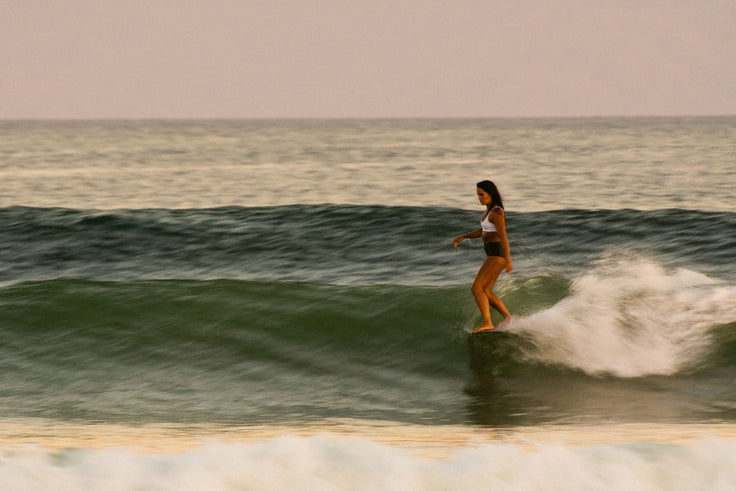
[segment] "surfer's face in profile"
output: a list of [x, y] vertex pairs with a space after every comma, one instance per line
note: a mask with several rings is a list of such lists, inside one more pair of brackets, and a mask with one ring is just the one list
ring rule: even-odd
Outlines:
[[487, 192], [480, 188], [477, 188], [477, 195], [480, 203], [485, 206], [489, 205], [491, 203], [492, 199], [490, 195]]

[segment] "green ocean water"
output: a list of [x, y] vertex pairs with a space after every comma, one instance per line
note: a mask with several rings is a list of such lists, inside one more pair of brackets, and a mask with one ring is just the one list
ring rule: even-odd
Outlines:
[[[298, 206], [188, 210], [135, 210], [98, 212], [62, 209], [8, 208], [0, 211], [4, 249], [0, 303], [2, 310], [2, 397], [8, 416], [126, 422], [292, 423], [323, 418], [351, 418], [431, 424], [515, 423], [521, 421], [609, 420], [606, 387], [618, 401], [655, 397], [661, 405], [688, 399], [688, 408], [673, 413], [621, 411], [620, 421], [732, 418], [732, 396], [723, 390], [723, 377], [735, 370], [732, 334], [736, 304], [733, 270], [723, 269], [736, 242], [736, 214], [686, 211], [567, 211], [508, 214], [517, 273], [503, 277], [497, 289], [517, 319], [510, 334], [473, 338], [482, 345], [468, 345], [469, 333], [479, 318], [467, 285], [483, 255], [479, 240], [452, 249], [449, 240], [462, 224], [473, 225], [477, 212], [439, 208], [302, 205]], [[548, 397], [548, 382], [594, 388], [602, 403], [580, 407], [549, 399], [541, 415], [520, 400]], [[670, 230], [691, 223], [692, 236], [674, 243]], [[698, 271], [689, 268], [687, 258], [698, 255]], [[696, 379], [699, 397], [686, 395]], [[556, 223], [554, 235], [543, 230], [547, 223]], [[487, 344], [513, 336], [498, 348]], [[488, 385], [488, 373], [499, 381]]]
[[[408, 488], [457, 485], [501, 462], [488, 480], [523, 485], [530, 469], [545, 477], [549, 462], [562, 462], [583, 480], [555, 478], [561, 484], [599, 483], [600, 470], [653, 489], [683, 477], [678, 470], [697, 461], [698, 483], [729, 483], [731, 441], [661, 446], [629, 438], [580, 449], [540, 446], [536, 455], [495, 443], [458, 453], [455, 467], [406, 456], [395, 444], [300, 438], [299, 433], [312, 425], [390, 425], [407, 434], [429, 427], [441, 442], [443, 427], [485, 432], [552, 428], [569, 435], [608, 425], [654, 428], [731, 427], [736, 419], [736, 268], [736, 213], [731, 197], [736, 175], [736, 119], [728, 117], [530, 120], [216, 121], [0, 121], [0, 328], [0, 422], [6, 438], [21, 423], [23, 438], [41, 442], [61, 438], [68, 427], [104, 432], [107, 425], [163, 428], [181, 437], [194, 429], [291, 428], [287, 439], [156, 458], [94, 450], [6, 454], [5, 478], [34, 490], [27, 465], [39, 476], [65, 475], [73, 490], [109, 469], [107, 484], [159, 483], [159, 489], [190, 481], [187, 469], [215, 468], [205, 485], [226, 490], [274, 480], [276, 463], [295, 458], [312, 471], [284, 473], [285, 483], [350, 469], [341, 482], [409, 482]], [[516, 317], [506, 332], [469, 336], [480, 317], [468, 288], [484, 256], [480, 241], [468, 240], [455, 250], [450, 239], [478, 227], [481, 211], [474, 196], [475, 181], [496, 180], [505, 198], [514, 272], [502, 275], [495, 289]], [[236, 474], [217, 463], [238, 462]], [[378, 470], [397, 461], [392, 473]]]

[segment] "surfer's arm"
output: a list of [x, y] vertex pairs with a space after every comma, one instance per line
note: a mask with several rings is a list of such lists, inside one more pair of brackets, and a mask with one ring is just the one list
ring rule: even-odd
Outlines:
[[482, 229], [479, 229], [459, 236], [452, 240], [453, 247], [457, 247], [462, 240], [469, 238], [478, 238], [482, 237]]
[[511, 260], [509, 243], [507, 238], [504, 211], [500, 209], [493, 211], [491, 219], [496, 227], [499, 236], [501, 240], [501, 244], [505, 260], [506, 260], [506, 270], [509, 274], [513, 269], [513, 265]]

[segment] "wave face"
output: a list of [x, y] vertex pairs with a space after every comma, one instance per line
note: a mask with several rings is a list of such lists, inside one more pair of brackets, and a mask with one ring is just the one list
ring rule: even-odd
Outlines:
[[497, 291], [517, 318], [507, 331], [469, 337], [479, 318], [468, 287], [483, 257], [481, 244], [470, 240], [453, 250], [449, 239], [475, 227], [479, 214], [456, 209], [321, 205], [197, 210], [123, 210], [106, 212], [62, 209], [8, 208], [0, 210], [0, 279], [0, 401], [7, 417], [39, 417], [74, 421], [266, 423], [331, 418], [354, 418], [430, 424], [527, 424], [573, 420], [629, 422], [736, 419], [733, 381], [736, 372], [736, 283], [729, 257], [736, 242], [736, 214], [683, 211], [578, 211], [508, 214], [515, 271], [500, 280]]
[[[3, 290], [0, 300], [4, 311], [2, 371], [13, 375], [4, 380], [6, 405], [19, 415], [91, 417], [114, 421], [129, 414], [145, 412], [153, 418], [234, 421], [265, 421], [286, 418], [345, 416], [363, 417], [422, 405], [418, 387], [428, 390], [462, 379], [466, 363], [461, 349], [447, 350], [457, 316], [443, 305], [449, 296], [464, 297], [464, 290], [391, 286], [347, 287], [317, 284], [216, 281], [89, 282], [74, 280], [23, 283]], [[397, 409], [390, 401], [395, 397], [416, 394]]]

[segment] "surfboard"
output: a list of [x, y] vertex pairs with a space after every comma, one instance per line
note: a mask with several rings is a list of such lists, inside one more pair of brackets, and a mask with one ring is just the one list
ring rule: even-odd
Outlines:
[[508, 332], [496, 327], [492, 329], [488, 329], [480, 331], [475, 332], [471, 332], [471, 335], [475, 335], [488, 334], [506, 332]]

